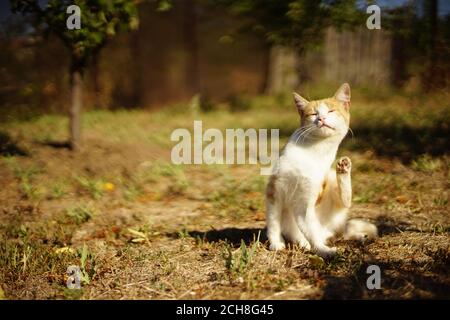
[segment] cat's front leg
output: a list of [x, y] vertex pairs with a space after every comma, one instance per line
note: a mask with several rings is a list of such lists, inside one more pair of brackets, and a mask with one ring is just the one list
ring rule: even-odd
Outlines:
[[297, 225], [294, 214], [292, 208], [286, 209], [286, 211], [283, 216], [282, 227], [282, 233], [285, 238], [292, 243], [297, 244], [301, 247], [307, 250], [312, 249], [308, 241], [302, 233]]
[[315, 211], [315, 207], [313, 203], [312, 203], [303, 208], [297, 208], [296, 213], [296, 220], [299, 227], [305, 237], [311, 245], [312, 249], [320, 256], [324, 258], [334, 256], [337, 251], [336, 247], [331, 248], [326, 245], [326, 240], [328, 236], [329, 232], [327, 229], [322, 226], [317, 216]]
[[339, 159], [336, 165], [336, 174], [337, 182], [339, 190], [339, 196], [342, 206], [346, 208], [350, 208], [352, 199], [351, 175], [351, 166], [352, 168], [351, 160], [347, 157], [343, 157]]
[[268, 197], [266, 201], [266, 218], [267, 236], [270, 244], [269, 249], [272, 250], [281, 250], [285, 248], [285, 242], [282, 235], [281, 228], [281, 218], [282, 213], [281, 209], [281, 205], [276, 199], [272, 199]]

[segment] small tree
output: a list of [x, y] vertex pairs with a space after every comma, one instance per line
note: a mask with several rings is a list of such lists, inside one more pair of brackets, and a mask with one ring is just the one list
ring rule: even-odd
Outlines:
[[[102, 47], [106, 44], [107, 40], [115, 36], [119, 31], [136, 29], [138, 25], [137, 1], [131, 0], [48, 0], [45, 6], [41, 7], [38, 0], [10, 0], [13, 12], [18, 12], [32, 17], [36, 30], [42, 30], [46, 33], [52, 33], [58, 36], [68, 49], [71, 58], [70, 71], [71, 95], [70, 118], [70, 145], [73, 150], [79, 150], [81, 141], [80, 124], [82, 101], [82, 86], [83, 74], [90, 59], [97, 55]], [[72, 5], [76, 5], [80, 10], [81, 29], [68, 30], [67, 21], [70, 16], [66, 9]]]
[[[271, 49], [268, 61], [268, 69], [266, 82], [266, 92], [271, 93], [284, 87], [285, 82], [293, 83], [298, 82], [296, 66], [298, 58], [307, 48], [321, 44], [326, 27], [333, 26], [339, 29], [363, 24], [364, 18], [364, 11], [357, 7], [357, 0], [208, 0], [212, 3], [223, 5], [235, 15], [245, 17], [247, 22], [242, 28], [242, 31], [251, 31], [262, 35]], [[287, 73], [281, 69], [288, 69]], [[288, 80], [283, 79], [287, 75]]]

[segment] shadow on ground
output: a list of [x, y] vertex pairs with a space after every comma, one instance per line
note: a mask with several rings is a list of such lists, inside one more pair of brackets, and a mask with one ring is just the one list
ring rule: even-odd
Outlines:
[[45, 141], [43, 142], [37, 142], [41, 145], [51, 147], [57, 149], [71, 149], [71, 146], [69, 142], [67, 141]]
[[404, 231], [416, 232], [420, 232], [420, 230], [416, 228], [410, 223], [402, 221], [399, 221], [390, 217], [386, 215], [380, 215], [375, 221], [375, 225], [377, 226], [379, 235], [380, 237], [385, 235], [406, 232]]
[[[418, 299], [422, 298], [441, 299], [450, 299], [450, 282], [442, 279], [442, 274], [436, 274], [433, 272], [421, 272], [419, 270], [429, 267], [420, 263], [406, 264], [400, 260], [396, 260], [385, 263], [381, 262], [365, 263], [358, 268], [354, 273], [344, 276], [324, 275], [325, 285], [323, 292], [323, 299], [384, 299], [387, 297], [397, 299]], [[367, 269], [370, 264], [375, 264], [379, 266], [381, 271], [381, 289], [368, 289], [367, 284], [368, 278], [374, 273], [367, 273]], [[441, 258], [433, 263], [433, 269], [437, 272], [441, 272], [449, 262], [448, 256], [444, 259]]]
[[203, 241], [212, 242], [226, 241], [232, 245], [236, 247], [240, 246], [242, 241], [247, 245], [248, 245], [254, 241], [259, 237], [260, 242], [264, 242], [267, 240], [266, 233], [265, 229], [257, 228], [227, 228], [219, 230], [212, 230], [204, 232], [198, 231], [189, 231], [189, 235], [195, 238], [199, 238], [203, 240]]
[[27, 156], [29, 155], [28, 151], [27, 151], [19, 146], [15, 141], [13, 141], [9, 134], [3, 131], [0, 131], [0, 155], [5, 156]]

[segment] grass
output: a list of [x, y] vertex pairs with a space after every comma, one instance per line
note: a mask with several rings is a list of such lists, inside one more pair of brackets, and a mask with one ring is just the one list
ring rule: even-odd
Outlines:
[[95, 209], [90, 205], [78, 205], [73, 207], [69, 207], [66, 212], [67, 216], [76, 224], [78, 225], [86, 222], [90, 220], [95, 214]]
[[82, 176], [81, 177], [77, 177], [75, 178], [82, 190], [82, 191], [86, 191], [93, 199], [99, 199], [103, 196], [105, 187], [105, 183], [101, 180], [93, 179]]
[[66, 187], [64, 183], [58, 182], [54, 184], [53, 184], [51, 188], [50, 195], [49, 195], [51, 199], [59, 199], [65, 196], [67, 193]]
[[412, 160], [412, 167], [413, 169], [425, 172], [432, 172], [436, 171], [441, 167], [442, 163], [440, 159], [434, 159], [430, 156], [427, 154], [419, 156], [416, 160]]
[[[296, 112], [289, 95], [266, 97], [234, 97], [226, 104], [206, 106], [211, 109], [207, 113], [199, 106], [194, 111], [181, 105], [155, 111], [97, 111], [85, 113], [83, 117], [84, 150], [75, 155], [65, 148], [55, 148], [44, 142], [63, 141], [66, 137], [66, 118], [54, 115], [5, 124], [1, 131], [7, 144], [0, 163], [0, 295], [7, 299], [199, 299], [391, 298], [449, 298], [450, 280], [448, 275], [450, 228], [448, 217], [449, 182], [448, 129], [449, 99], [440, 95], [425, 97], [401, 94], [380, 94], [378, 100], [372, 93], [355, 90], [351, 121], [354, 137], [347, 137], [337, 156], [348, 155], [353, 163], [352, 179], [354, 198], [351, 215], [377, 223], [381, 237], [366, 245], [335, 239], [340, 254], [328, 262], [293, 245], [280, 252], [269, 252], [264, 229], [264, 190], [267, 177], [259, 176], [259, 167], [248, 165], [207, 165], [177, 166], [170, 163], [170, 134], [174, 128], [192, 128], [194, 118], [203, 120], [203, 128], [280, 128], [281, 146], [297, 126]], [[382, 290], [368, 290], [365, 286], [367, 265], [378, 264], [382, 271]], [[83, 274], [82, 290], [66, 289], [67, 268], [72, 265], [78, 266]], [[305, 96], [320, 97], [327, 88], [306, 88]], [[10, 150], [27, 150], [29, 153], [15, 153]]]
[[15, 157], [8, 156], [3, 158], [3, 160], [6, 165], [13, 173], [15, 177], [19, 182], [19, 191], [24, 198], [31, 200], [37, 200], [41, 198], [45, 192], [43, 188], [35, 185], [34, 183], [36, 178], [39, 174], [44, 173], [42, 169], [34, 165], [26, 167], [21, 167], [18, 163]]
[[249, 248], [242, 239], [241, 244], [237, 252], [232, 252], [234, 251], [232, 246], [228, 244], [225, 245], [224, 251], [222, 255], [225, 262], [225, 267], [231, 277], [238, 277], [238, 279], [242, 279], [242, 278], [251, 267], [252, 262], [257, 250], [260, 243], [260, 232], [257, 238]]

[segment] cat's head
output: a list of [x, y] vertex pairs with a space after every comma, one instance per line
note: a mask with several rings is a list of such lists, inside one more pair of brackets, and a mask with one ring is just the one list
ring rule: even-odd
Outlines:
[[301, 129], [305, 136], [319, 138], [324, 138], [334, 136], [339, 136], [343, 138], [347, 133], [349, 127], [350, 117], [350, 86], [345, 82], [336, 92], [333, 97], [325, 99], [310, 101], [307, 100], [296, 93], [294, 93], [294, 100], [301, 118]]

